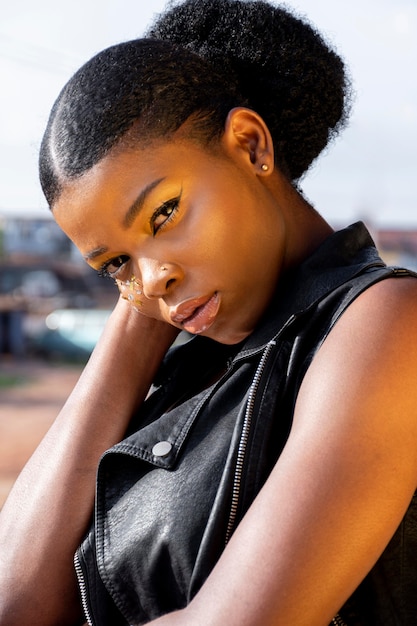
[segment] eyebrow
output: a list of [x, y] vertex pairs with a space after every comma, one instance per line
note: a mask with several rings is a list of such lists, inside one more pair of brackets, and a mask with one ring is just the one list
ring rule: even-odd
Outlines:
[[131, 227], [138, 214], [142, 209], [147, 197], [166, 177], [162, 177], [153, 181], [144, 188], [129, 208], [124, 216], [122, 225], [126, 229]]
[[85, 254], [83, 258], [87, 261], [93, 260], [95, 258], [100, 256], [108, 251], [108, 247], [103, 246], [92, 250]]
[[[157, 179], [147, 185], [140, 193], [128, 209], [122, 221], [122, 227], [125, 229], [129, 229], [132, 225], [138, 214], [141, 211], [148, 196], [161, 182], [165, 180], [165, 176], [161, 178]], [[105, 246], [101, 246], [88, 252], [84, 255], [84, 259], [88, 261], [92, 260], [106, 253], [109, 249]]]

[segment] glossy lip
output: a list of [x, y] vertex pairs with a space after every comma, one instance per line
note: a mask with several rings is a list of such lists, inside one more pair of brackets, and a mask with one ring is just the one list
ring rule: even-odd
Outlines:
[[187, 301], [177, 306], [170, 314], [170, 318], [173, 323], [181, 324], [184, 329], [193, 334], [199, 334], [207, 330], [213, 323], [217, 315], [220, 305], [220, 298], [217, 291], [212, 296], [193, 299]]

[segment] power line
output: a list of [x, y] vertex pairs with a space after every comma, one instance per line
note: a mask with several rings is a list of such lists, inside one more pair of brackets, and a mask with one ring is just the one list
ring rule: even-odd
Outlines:
[[81, 63], [82, 59], [60, 51], [49, 49], [27, 41], [22, 41], [12, 37], [0, 31], [0, 57], [19, 64], [50, 72], [67, 75], [75, 71]]

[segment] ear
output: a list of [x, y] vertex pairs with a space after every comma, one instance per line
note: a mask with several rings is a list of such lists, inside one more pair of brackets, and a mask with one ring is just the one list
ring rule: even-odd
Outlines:
[[226, 120], [223, 141], [226, 149], [231, 156], [241, 159], [258, 174], [263, 175], [268, 175], [274, 170], [274, 151], [272, 138], [267, 126], [261, 117], [253, 110], [242, 107], [238, 107], [231, 110], [228, 115]]

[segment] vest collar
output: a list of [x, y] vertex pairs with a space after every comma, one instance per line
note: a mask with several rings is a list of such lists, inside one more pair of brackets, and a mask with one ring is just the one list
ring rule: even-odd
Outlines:
[[288, 273], [279, 283], [272, 302], [256, 329], [245, 342], [237, 358], [262, 349], [269, 340], [277, 335], [281, 329], [286, 328], [291, 321], [316, 304], [330, 293], [365, 270], [369, 267], [385, 266], [376, 249], [374, 242], [365, 226], [362, 222], [358, 222], [331, 235], [301, 264], [296, 268]]

